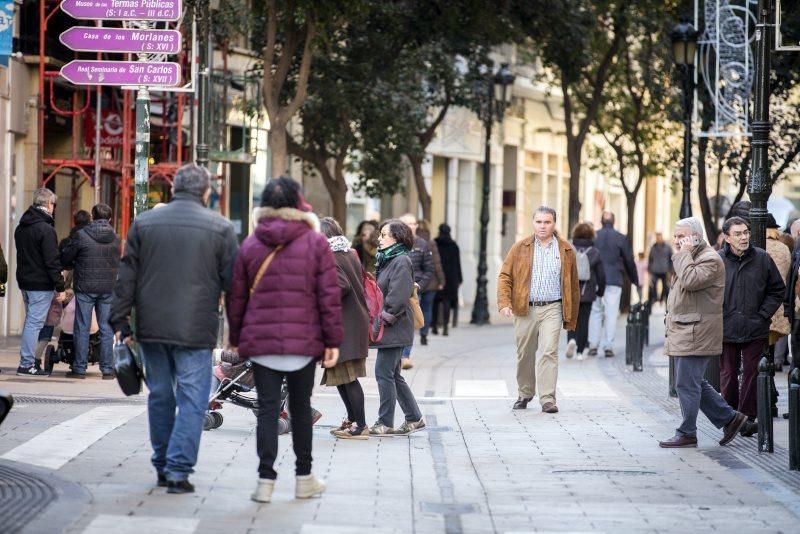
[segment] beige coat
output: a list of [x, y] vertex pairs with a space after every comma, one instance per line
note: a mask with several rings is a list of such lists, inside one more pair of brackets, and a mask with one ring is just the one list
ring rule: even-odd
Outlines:
[[713, 356], [722, 354], [723, 330], [723, 308], [725, 284], [725, 269], [722, 259], [716, 251], [703, 240], [690, 254], [685, 249], [674, 253], [673, 258], [674, 274], [667, 304], [667, 314], [665, 320], [666, 329], [664, 351], [667, 356]]
[[[778, 231], [774, 229], [767, 229], [766, 251], [775, 264], [785, 282], [788, 280], [789, 272], [791, 268], [791, 252], [787, 246], [777, 237]], [[770, 329], [771, 332], [777, 332], [781, 337], [790, 334], [790, 326], [787, 317], [784, 316], [784, 309], [781, 305], [772, 318]]]
[[[497, 294], [497, 301], [498, 311], [509, 306], [515, 316], [527, 316], [529, 312], [529, 306], [533, 261], [534, 245], [534, 237], [530, 236], [514, 244], [506, 257], [498, 277]], [[570, 331], [574, 331], [576, 327], [580, 298], [576, 256], [574, 248], [566, 241], [562, 239], [556, 234], [561, 260], [561, 281], [562, 309], [564, 328]]]

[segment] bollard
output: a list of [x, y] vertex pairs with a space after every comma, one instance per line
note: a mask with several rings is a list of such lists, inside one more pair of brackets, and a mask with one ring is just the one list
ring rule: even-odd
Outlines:
[[800, 471], [800, 368], [794, 368], [790, 374], [789, 378], [790, 382], [789, 391], [789, 444], [790, 470]]
[[650, 331], [649, 327], [652, 304], [649, 300], [643, 304], [642, 309], [642, 316], [644, 327], [644, 346], [650, 346], [650, 340], [649, 335]]
[[758, 405], [757, 409], [758, 431], [758, 448], [759, 452], [774, 452], [773, 441], [773, 422], [771, 414], [771, 403], [772, 393], [770, 379], [770, 363], [765, 355], [760, 361], [758, 366], [757, 389], [757, 399]]
[[631, 365], [633, 362], [633, 351], [635, 344], [635, 324], [634, 309], [632, 306], [631, 312], [628, 314], [626, 328], [626, 344], [625, 355], [626, 365]]

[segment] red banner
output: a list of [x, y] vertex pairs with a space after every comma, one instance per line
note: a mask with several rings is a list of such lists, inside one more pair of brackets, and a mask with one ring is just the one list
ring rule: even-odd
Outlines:
[[[113, 111], [102, 110], [101, 114], [100, 143], [101, 147], [106, 148], [118, 148], [122, 147], [123, 141], [123, 123], [121, 115]], [[84, 116], [84, 134], [85, 141], [88, 147], [95, 147], [95, 110], [89, 110]]]

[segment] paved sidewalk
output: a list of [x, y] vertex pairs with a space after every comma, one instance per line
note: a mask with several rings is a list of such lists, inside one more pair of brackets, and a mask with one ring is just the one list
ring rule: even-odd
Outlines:
[[[281, 436], [278, 466], [279, 477], [273, 504], [259, 505], [248, 500], [256, 479], [254, 415], [237, 407], [225, 407], [223, 427], [204, 434], [197, 472], [191, 477], [198, 490], [193, 496], [170, 496], [154, 486], [143, 399], [125, 399], [110, 383], [89, 379], [77, 384], [56, 376], [38, 381], [9, 375], [9, 356], [0, 354], [0, 389], [12, 390], [21, 401], [0, 429], [0, 456], [23, 461], [0, 463], [24, 470], [27, 463], [48, 466], [54, 478], [81, 484], [92, 495], [89, 505], [76, 508], [52, 529], [75, 533], [206, 532], [210, 533], [301, 532], [307, 534], [409, 532], [421, 533], [602, 532], [796, 532], [800, 521], [797, 488], [741, 454], [757, 456], [753, 439], [725, 449], [717, 446], [718, 432], [702, 427], [699, 449], [667, 450], [658, 448], [657, 439], [671, 435], [679, 417], [675, 403], [658, 392], [660, 374], [652, 365], [637, 377], [624, 368], [624, 349], [615, 359], [559, 360], [558, 415], [542, 414], [535, 400], [526, 412], [509, 409], [516, 396], [514, 335], [508, 323], [487, 327], [460, 326], [447, 338], [431, 336], [429, 347], [414, 347], [415, 368], [407, 374], [429, 425], [427, 430], [405, 438], [338, 441], [327, 432], [345, 413], [335, 390], [318, 386], [312, 403], [325, 414], [314, 432], [314, 471], [328, 481], [328, 490], [319, 500], [294, 501], [293, 456], [290, 436]], [[376, 416], [378, 400], [374, 379], [364, 380], [370, 423]]]

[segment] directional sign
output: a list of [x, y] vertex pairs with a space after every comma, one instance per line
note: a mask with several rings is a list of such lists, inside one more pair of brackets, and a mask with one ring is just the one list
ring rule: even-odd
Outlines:
[[106, 28], [76, 26], [68, 29], [60, 35], [60, 41], [69, 48], [76, 51], [97, 52], [124, 52], [139, 53], [143, 52], [173, 54], [177, 54], [181, 48], [181, 33], [176, 30], [150, 30]]
[[83, 60], [74, 60], [62, 67], [60, 73], [68, 81], [77, 85], [147, 86], [175, 86], [179, 84], [181, 79], [181, 69], [179, 63], [167, 62], [142, 62]]
[[158, 21], [175, 21], [180, 18], [182, 9], [181, 0], [62, 0], [61, 5], [62, 11], [74, 18], [92, 20], [135, 20]]

